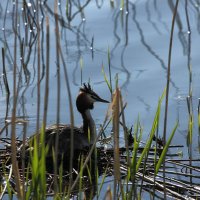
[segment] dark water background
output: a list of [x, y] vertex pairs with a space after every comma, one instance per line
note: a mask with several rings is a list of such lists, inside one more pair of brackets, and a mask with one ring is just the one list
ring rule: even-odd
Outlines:
[[[110, 1], [72, 1], [72, 17], [70, 24], [66, 16], [66, 0], [58, 1], [59, 28], [61, 41], [61, 47], [67, 67], [74, 108], [75, 124], [79, 126], [82, 122], [81, 118], [75, 107], [75, 99], [81, 84], [81, 64], [82, 66], [82, 81], [91, 83], [94, 90], [102, 97], [109, 100], [110, 94], [103, 77], [102, 70], [102, 64], [108, 77], [108, 48], [111, 55], [111, 65], [113, 85], [117, 73], [119, 78], [119, 83], [123, 96], [123, 100], [128, 104], [125, 112], [127, 125], [131, 127], [137, 121], [138, 115], [144, 129], [143, 140], [148, 137], [155, 113], [158, 101], [166, 85], [170, 32], [175, 1], [147, 0], [131, 1], [122, 8], [120, 1], [114, 1], [114, 7]], [[196, 0], [182, 0], [179, 4], [175, 25], [171, 66], [171, 77], [170, 86], [167, 135], [171, 132], [177, 120], [180, 122], [172, 144], [184, 144], [183, 156], [187, 158], [188, 151], [187, 147], [188, 121], [189, 117], [186, 98], [191, 90], [193, 112], [194, 116], [193, 141], [192, 147], [193, 157], [199, 158], [199, 140], [197, 110], [200, 87], [199, 83], [200, 71], [199, 65], [200, 43], [200, 2]], [[19, 95], [17, 106], [17, 117], [28, 120], [27, 134], [30, 135], [36, 131], [37, 106], [37, 29], [34, 20], [38, 11], [41, 24], [40, 38], [41, 42], [41, 112], [40, 123], [42, 119], [45, 79], [46, 29], [46, 15], [50, 21], [50, 83], [49, 104], [47, 124], [56, 123], [57, 84], [56, 41], [54, 11], [54, 0], [40, 1], [40, 10], [35, 10], [35, 3], [31, 0], [27, 5], [27, 12], [33, 17], [30, 21], [25, 21], [23, 3], [19, 0], [18, 11], [18, 30], [19, 36], [17, 46], [17, 78], [21, 77]], [[15, 9], [15, 2], [9, 1], [0, 1], [0, 47], [5, 49], [5, 58], [7, 77], [11, 93], [8, 105], [8, 121], [12, 111], [13, 94], [12, 89], [13, 83], [14, 37], [13, 23], [15, 18], [12, 11]], [[61, 65], [61, 102], [60, 123], [70, 123], [68, 98], [62, 64]], [[5, 121], [7, 100], [3, 77], [2, 57], [0, 55], [0, 70], [1, 74], [0, 81], [0, 126], [4, 127]], [[107, 110], [107, 105], [98, 103], [92, 113], [98, 128], [103, 121]], [[22, 59], [27, 60], [29, 50], [31, 55], [27, 63], [27, 68], [30, 75], [28, 81], [24, 71], [20, 72]], [[163, 134], [164, 101], [163, 103], [159, 134]], [[19, 41], [25, 42], [24, 58], [20, 57], [20, 48]], [[22, 125], [17, 125], [17, 133], [20, 138], [23, 134]], [[82, 13], [78, 6], [83, 6]], [[191, 75], [188, 71], [191, 67]], [[30, 51], [30, 44], [33, 45]], [[8, 138], [10, 133], [8, 129]]]

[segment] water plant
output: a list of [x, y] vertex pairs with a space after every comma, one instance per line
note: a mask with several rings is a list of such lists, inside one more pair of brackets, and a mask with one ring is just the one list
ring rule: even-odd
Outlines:
[[[192, 71], [189, 52], [188, 56], [189, 90], [187, 101], [188, 113], [187, 142], [189, 159], [179, 159], [179, 149], [182, 145], [174, 146], [172, 140], [178, 128], [179, 122], [175, 120], [171, 133], [167, 124], [169, 108], [168, 103], [170, 93], [171, 73], [171, 59], [174, 29], [179, 1], [173, 6], [173, 15], [169, 47], [166, 88], [159, 99], [152, 124], [147, 136], [143, 122], [138, 118], [135, 123], [133, 119], [126, 120], [126, 113], [131, 112], [125, 100], [126, 96], [120, 86], [120, 73], [114, 77], [112, 58], [113, 49], [107, 48], [107, 64], [102, 64], [102, 81], [107, 87], [111, 97], [111, 102], [104, 120], [100, 126], [95, 142], [88, 151], [86, 156], [79, 156], [80, 166], [78, 170], [73, 169], [73, 146], [69, 158], [70, 170], [65, 172], [62, 161], [59, 166], [57, 160], [57, 148], [53, 149], [54, 173], [48, 173], [46, 162], [46, 153], [50, 146], [45, 146], [44, 142], [45, 136], [44, 131], [47, 125], [49, 102], [49, 80], [51, 59], [50, 52], [52, 45], [50, 38], [51, 31], [49, 21], [49, 14], [54, 17], [55, 26], [56, 82], [56, 125], [60, 122], [61, 83], [65, 83], [66, 95], [69, 99], [68, 116], [70, 124], [74, 125], [74, 117], [68, 71], [68, 52], [66, 59], [61, 42], [61, 38], [65, 37], [63, 27], [72, 33], [76, 32], [77, 38], [81, 35], [82, 41], [77, 39], [79, 45], [78, 53], [80, 53], [81, 45], [92, 48], [92, 62], [96, 52], [94, 40], [94, 34], [90, 40], [81, 29], [87, 16], [84, 9], [93, 1], [79, 2], [67, 0], [65, 5], [67, 22], [59, 10], [59, 1], [55, 1], [53, 11], [46, 5], [45, 9], [38, 3], [31, 5], [24, 0], [23, 14], [19, 17], [18, 0], [13, 6], [13, 30], [14, 36], [13, 59], [13, 85], [9, 82], [6, 58], [9, 46], [4, 39], [5, 46], [2, 50], [3, 82], [7, 94], [12, 96], [12, 104], [8, 103], [5, 120], [8, 121], [0, 131], [2, 149], [0, 149], [1, 191], [1, 199], [5, 198], [32, 199], [70, 199], [73, 195], [80, 199], [86, 198], [91, 199], [95, 198], [114, 199], [142, 199], [144, 194], [149, 195], [154, 199], [160, 193], [165, 200], [168, 195], [172, 198], [187, 199], [187, 195], [197, 199], [200, 192], [194, 180], [199, 178], [199, 169], [192, 164], [199, 161], [193, 159], [192, 152], [195, 122], [193, 110], [192, 85]], [[28, 155], [26, 149], [20, 152], [21, 146], [25, 147], [28, 125], [24, 116], [23, 120], [18, 120], [18, 104], [26, 92], [27, 87], [31, 87], [32, 83], [37, 90], [36, 103], [36, 132], [42, 132], [39, 140], [34, 139]], [[144, 39], [141, 29], [136, 20], [135, 4], [129, 1], [120, 0], [118, 16], [121, 16], [121, 28], [124, 29], [124, 17], [126, 13], [126, 23], [128, 23], [128, 15], [131, 11], [130, 7], [133, 8], [133, 19], [141, 35], [141, 42], [158, 60], [159, 58], [148, 46]], [[33, 77], [28, 66], [33, 45], [36, 49], [34, 58], [36, 65]], [[80, 65], [80, 84], [84, 81], [83, 73], [85, 69], [84, 53], [78, 56]], [[17, 127], [19, 123], [23, 124], [22, 139], [17, 138]], [[11, 138], [3, 138], [2, 132], [11, 126]], [[73, 27], [73, 21], [79, 14], [82, 21], [78, 27]], [[44, 14], [46, 27], [42, 27], [38, 11]], [[185, 7], [187, 15], [186, 19], [189, 32], [191, 32], [188, 15], [188, 5], [186, 0]], [[117, 1], [111, 0], [110, 3], [113, 10], [118, 5]], [[123, 47], [122, 58], [128, 43], [128, 36]], [[162, 124], [162, 103], [165, 98], [163, 123]], [[8, 122], [9, 106], [12, 106], [11, 119]], [[200, 113], [198, 104], [198, 127], [200, 127]], [[20, 60], [18, 56], [18, 47], [20, 51]], [[43, 43], [47, 46], [42, 51]], [[21, 22], [25, 21], [26, 25], [22, 26]], [[47, 40], [44, 42], [44, 31]], [[70, 135], [73, 141], [73, 130]], [[192, 40], [189, 33], [188, 41]], [[131, 128], [130, 121], [135, 125]], [[46, 56], [46, 62], [41, 62]], [[126, 24], [126, 32], [129, 26]], [[160, 133], [163, 127], [163, 135]], [[25, 35], [21, 34], [24, 29]], [[170, 149], [174, 150], [172, 155]], [[42, 84], [46, 85], [43, 89]], [[31, 75], [33, 79], [31, 83]]]

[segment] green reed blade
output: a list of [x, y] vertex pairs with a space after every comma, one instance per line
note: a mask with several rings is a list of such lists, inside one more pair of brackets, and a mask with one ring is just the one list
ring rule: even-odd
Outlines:
[[190, 146], [192, 144], [193, 130], [193, 122], [194, 124], [193, 120], [193, 116], [191, 113], [189, 116], [188, 129], [187, 142], [187, 146]]
[[172, 140], [176, 130], [178, 126], [178, 121], [177, 121], [173, 130], [166, 144], [165, 145], [160, 157], [156, 166], [156, 170], [155, 174], [157, 175], [158, 172], [161, 166], [161, 165], [165, 159], [166, 154], [168, 150], [170, 144]]
[[152, 126], [152, 128], [150, 132], [150, 135], [148, 141], [147, 141], [145, 146], [139, 159], [137, 162], [136, 169], [137, 172], [139, 168], [141, 163], [142, 163], [142, 161], [146, 154], [148, 153], [152, 143], [153, 139], [153, 138], [158, 127], [158, 123], [160, 116], [161, 104], [166, 92], [166, 89], [165, 89], [162, 95], [159, 100], [156, 113], [154, 119]]
[[107, 174], [108, 166], [110, 165], [107, 165], [103, 175], [102, 178], [99, 188], [99, 191], [97, 193], [97, 197], [101, 196], [100, 195], [100, 193], [105, 182], [105, 179], [107, 175], [106, 172]]
[[112, 94], [112, 89], [109, 81], [108, 80], [108, 79], [105, 72], [103, 64], [102, 65], [102, 71], [104, 78], [105, 81], [108, 87], [111, 94]]

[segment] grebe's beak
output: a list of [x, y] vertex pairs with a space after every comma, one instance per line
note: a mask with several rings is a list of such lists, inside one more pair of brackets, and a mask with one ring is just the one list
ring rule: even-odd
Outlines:
[[91, 97], [93, 97], [93, 100], [94, 98], [96, 102], [109, 103], [111, 102], [108, 101], [103, 99], [97, 95]]

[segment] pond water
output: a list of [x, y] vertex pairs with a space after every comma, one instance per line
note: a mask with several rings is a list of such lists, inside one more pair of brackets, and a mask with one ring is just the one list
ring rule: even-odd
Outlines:
[[[129, 127], [136, 123], [138, 116], [144, 129], [143, 141], [148, 137], [156, 110], [159, 98], [164, 90], [167, 80], [168, 57], [171, 26], [175, 1], [143, 0], [126, 0], [124, 6], [120, 0], [106, 1], [101, 0], [91, 1], [71, 1], [67, 13], [66, 8], [66, 1], [62, 0], [57, 3], [58, 11], [59, 33], [62, 53], [66, 64], [74, 108], [75, 124], [79, 126], [83, 122], [75, 107], [75, 99], [82, 82], [90, 82], [94, 90], [104, 99], [110, 99], [110, 93], [102, 75], [102, 65], [109, 79], [108, 50], [110, 54], [112, 82], [114, 88], [116, 74], [118, 74], [119, 82], [124, 101], [127, 105], [125, 112], [126, 122]], [[46, 16], [49, 16], [50, 38], [49, 107], [48, 111], [47, 124], [55, 123], [57, 115], [57, 70], [58, 62], [56, 58], [56, 40], [54, 10], [54, 0], [40, 1], [40, 11], [36, 10], [36, 4], [30, 0], [25, 8], [20, 0], [18, 6], [18, 32], [16, 52], [17, 70], [17, 81], [19, 85], [19, 90], [17, 106], [17, 117], [28, 120], [28, 127], [27, 134], [30, 135], [35, 132], [37, 119], [37, 107], [38, 59], [37, 13], [39, 17], [40, 31], [40, 60], [40, 74], [41, 102], [40, 123], [42, 123], [46, 70]], [[183, 157], [188, 158], [187, 140], [189, 115], [186, 98], [191, 92], [192, 102], [192, 110], [194, 118], [192, 153], [194, 158], [199, 156], [198, 112], [197, 112], [200, 87], [199, 82], [200, 72], [199, 63], [200, 25], [199, 21], [200, 15], [200, 2], [197, 0], [179, 1], [179, 3], [174, 32], [171, 65], [171, 77], [169, 93], [169, 101], [167, 135], [169, 135], [178, 119], [179, 125], [171, 144], [184, 144]], [[11, 92], [8, 107], [8, 120], [11, 116], [13, 101], [14, 46], [15, 31], [12, 26], [16, 19], [13, 15], [16, 3], [8, 0], [0, 2], [0, 47], [5, 49], [5, 66], [9, 87]], [[60, 89], [61, 93], [60, 104], [60, 123], [70, 123], [68, 96], [62, 62], [60, 59], [60, 78], [61, 82]], [[3, 76], [2, 56], [0, 56], [1, 64], [0, 68], [1, 76], [0, 81], [1, 85], [0, 108], [0, 126], [4, 127], [5, 123], [7, 99]], [[108, 106], [104, 104], [97, 103], [92, 113], [98, 127], [103, 122]], [[165, 100], [163, 101], [161, 114], [159, 135], [162, 136], [163, 132]], [[18, 125], [16, 130], [19, 137], [23, 135], [22, 126]], [[20, 54], [21, 48], [23, 43], [24, 53]], [[71, 12], [71, 21], [66, 15]], [[26, 62], [26, 70], [22, 67]], [[25, 75], [28, 70], [29, 76]]]

